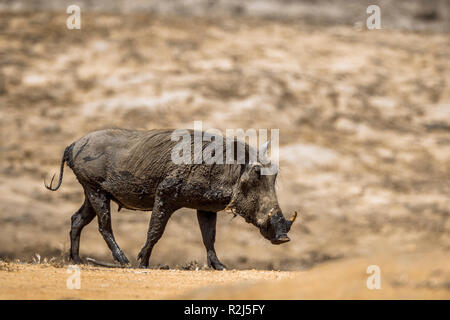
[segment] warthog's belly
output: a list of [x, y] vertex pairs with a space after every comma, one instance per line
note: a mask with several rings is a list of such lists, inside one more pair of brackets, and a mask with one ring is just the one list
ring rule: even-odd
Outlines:
[[125, 171], [121, 171], [121, 172], [109, 174], [107, 179], [102, 183], [102, 187], [112, 196], [112, 200], [118, 203], [122, 207], [135, 210], [145, 210], [143, 211], [151, 210], [153, 207], [155, 197], [155, 193], [158, 183], [157, 179], [149, 178], [142, 180], [135, 177]]

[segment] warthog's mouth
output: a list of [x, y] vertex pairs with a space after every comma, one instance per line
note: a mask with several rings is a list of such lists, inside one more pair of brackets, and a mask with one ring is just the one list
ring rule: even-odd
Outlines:
[[285, 243], [290, 241], [290, 239], [287, 235], [283, 235], [283, 236], [278, 237], [272, 240], [271, 239], [271, 243], [277, 245]]

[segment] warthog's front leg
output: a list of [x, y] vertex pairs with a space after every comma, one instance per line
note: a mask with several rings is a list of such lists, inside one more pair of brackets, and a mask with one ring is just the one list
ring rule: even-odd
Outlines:
[[163, 235], [168, 220], [172, 214], [176, 209], [172, 207], [164, 201], [164, 202], [160, 200], [159, 196], [156, 196], [155, 203], [152, 212], [146, 242], [144, 246], [141, 250], [138, 256], [138, 260], [140, 260], [140, 268], [147, 268], [149, 264], [150, 257], [153, 247]]
[[216, 231], [216, 224], [217, 214], [216, 212], [212, 212], [197, 210], [197, 216], [201, 231], [203, 240], [207, 253], [207, 261], [209, 266], [217, 270], [222, 270], [226, 268], [219, 260], [217, 257], [214, 246]]

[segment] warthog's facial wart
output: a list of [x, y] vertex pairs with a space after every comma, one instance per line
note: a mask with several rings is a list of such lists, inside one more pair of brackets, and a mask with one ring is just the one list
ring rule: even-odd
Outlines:
[[255, 164], [248, 167], [242, 175], [237, 187], [234, 191], [233, 199], [229, 207], [235, 209], [235, 211], [245, 218], [247, 222], [251, 223], [259, 228], [261, 234], [273, 244], [282, 244], [291, 240], [287, 235], [296, 217], [296, 212], [289, 221], [285, 219], [279, 206], [275, 189], [276, 174], [272, 175], [261, 175], [262, 164]]

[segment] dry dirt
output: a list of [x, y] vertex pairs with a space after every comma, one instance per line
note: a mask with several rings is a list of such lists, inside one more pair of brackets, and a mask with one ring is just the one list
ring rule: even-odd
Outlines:
[[[325, 263], [309, 271], [266, 271], [258, 270], [204, 271], [121, 269], [110, 269], [87, 266], [80, 266], [80, 290], [68, 289], [66, 282], [69, 276], [67, 268], [55, 267], [49, 264], [30, 264], [0, 263], [0, 280], [1, 286], [0, 299], [449, 299], [450, 281], [450, 255], [439, 252], [395, 256], [387, 255]], [[366, 272], [367, 267], [376, 262], [381, 271], [381, 288], [369, 290], [366, 283], [369, 276]]]
[[[66, 30], [64, 12], [1, 12], [0, 19], [0, 258], [7, 261], [31, 262], [36, 252], [43, 258], [62, 261], [69, 245], [70, 217], [82, 204], [82, 190], [71, 171], [66, 169], [62, 188], [54, 194], [44, 189], [42, 180], [58, 170], [64, 148], [87, 132], [108, 127], [141, 128], [192, 128], [194, 120], [202, 120], [205, 128], [280, 128], [280, 170], [277, 185], [280, 204], [286, 215], [295, 210], [303, 213], [290, 232], [292, 242], [275, 247], [263, 239], [255, 228], [226, 214], [219, 214], [216, 247], [220, 259], [231, 269], [283, 270], [291, 272], [230, 271], [219, 273], [208, 271], [152, 271], [143, 275], [127, 270], [86, 268], [86, 287], [77, 294], [64, 291], [65, 269], [38, 265], [12, 264], [13, 272], [1, 271], [0, 294], [5, 298], [125, 297], [154, 298], [194, 294], [192, 290], [217, 284], [238, 285], [244, 278], [264, 280], [279, 276], [293, 276], [300, 285], [315, 287], [314, 281], [336, 267], [344, 278], [346, 268], [354, 268], [354, 281], [363, 281], [367, 262], [375, 257], [412, 256], [407, 268], [424, 276], [409, 286], [393, 287], [386, 296], [450, 297], [449, 285], [425, 288], [416, 285], [433, 274], [432, 261], [436, 261], [441, 277], [448, 279], [448, 255], [450, 248], [450, 63], [450, 39], [447, 32], [388, 29], [369, 31], [360, 26], [307, 24], [300, 20], [280, 20], [257, 17], [189, 18], [178, 16], [158, 16], [145, 13], [83, 13], [81, 30]], [[150, 265], [166, 264], [175, 269], [194, 259], [203, 267], [205, 255], [194, 211], [181, 209], [170, 220], [164, 236], [154, 249]], [[114, 206], [112, 220], [117, 241], [133, 264], [146, 236], [149, 214], [123, 210], [119, 214]], [[111, 255], [94, 222], [83, 230], [80, 254], [111, 262]], [[365, 297], [365, 292], [330, 293], [325, 282], [320, 289], [289, 293], [299, 297]], [[100, 285], [120, 285], [121, 281], [136, 283], [134, 289], [116, 295]], [[188, 279], [185, 286], [171, 288], [164, 275]], [[227, 295], [205, 292], [201, 289], [194, 296], [223, 297]], [[117, 279], [117, 284], [94, 280], [96, 276]], [[55, 292], [39, 281], [49, 281], [59, 287]], [[138, 279], [144, 281], [151, 289], [140, 291]], [[245, 286], [253, 297], [259, 287]]]

